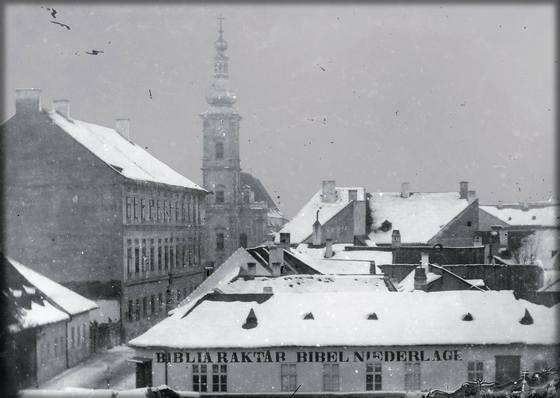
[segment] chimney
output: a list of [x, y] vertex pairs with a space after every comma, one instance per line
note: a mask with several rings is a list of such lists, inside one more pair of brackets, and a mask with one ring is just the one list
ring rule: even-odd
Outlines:
[[368, 262], [370, 263], [370, 269], [369, 273], [372, 275], [376, 274], [376, 262], [372, 260], [372, 261]]
[[410, 186], [409, 182], [403, 182], [401, 185], [401, 197], [404, 198], [408, 198], [410, 195], [410, 190], [409, 186]]
[[499, 200], [497, 206], [495, 206], [499, 209], [502, 209], [503, 207], [503, 201]]
[[392, 246], [395, 247], [400, 247], [401, 245], [401, 238], [400, 231], [398, 230], [393, 230], [392, 235]]
[[469, 203], [473, 202], [476, 198], [476, 191], [474, 190], [468, 190], [467, 195], [467, 199]]
[[[269, 249], [269, 265], [273, 270], [274, 273], [274, 269], [273, 265], [276, 263], [280, 264], [280, 266], [282, 266], [284, 262], [283, 260], [284, 250], [283, 248], [276, 246], [271, 246]], [[279, 275], [275, 275], [273, 276], [277, 276]]]
[[336, 202], [336, 182], [333, 180], [324, 180], [322, 183], [322, 201], [326, 203], [332, 203]]
[[415, 272], [414, 277], [414, 290], [419, 290], [426, 291], [427, 285], [427, 279], [426, 272], [425, 268], [421, 267], [416, 267], [414, 271]]
[[504, 229], [501, 229], [499, 232], [499, 246], [502, 247], [507, 247], [508, 245], [508, 231]]
[[53, 103], [53, 109], [54, 111], [67, 119], [71, 118], [70, 117], [69, 111], [70, 103], [68, 100], [64, 99], [59, 99], [61, 100], [53, 100], [52, 105]]
[[41, 101], [40, 103], [41, 90], [33, 88], [21, 88], [16, 90], [16, 114], [23, 113], [37, 113], [41, 111]]
[[521, 207], [523, 211], [528, 211], [529, 209], [529, 205], [527, 201], [523, 201], [521, 204]]
[[130, 119], [126, 119], [124, 118], [122, 119], [116, 119], [115, 128], [116, 131], [124, 138], [129, 141], [130, 141]]
[[281, 247], [286, 249], [290, 247], [290, 233], [284, 233], [280, 232], [280, 245]]
[[323, 233], [322, 226], [319, 221], [318, 219], [319, 215], [319, 211], [317, 211], [316, 216], [316, 220], [313, 225], [312, 240], [312, 244], [315, 246], [319, 246], [323, 244]]
[[426, 251], [422, 251], [421, 254], [421, 262], [420, 260], [421, 265], [425, 265], [429, 264], [429, 253]]
[[256, 263], [252, 262], [248, 262], [247, 265], [247, 275], [248, 279], [254, 279], [254, 278], [256, 274]]
[[281, 263], [279, 262], [273, 262], [272, 265], [272, 275], [273, 277], [277, 277], [281, 276]]
[[461, 181], [460, 184], [459, 195], [460, 193], [460, 199], [468, 199], [468, 181]]
[[334, 256], [332, 247], [333, 243], [333, 242], [331, 238], [327, 238], [325, 242], [325, 248], [324, 257], [326, 258], [330, 258]]

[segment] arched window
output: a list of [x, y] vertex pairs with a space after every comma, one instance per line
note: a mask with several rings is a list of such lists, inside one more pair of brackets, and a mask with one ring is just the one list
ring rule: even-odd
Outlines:
[[224, 157], [224, 146], [223, 142], [217, 142], [215, 145], [215, 155], [216, 159], [223, 159]]
[[240, 247], [247, 248], [248, 244], [248, 238], [246, 234], [245, 233], [241, 233], [239, 239], [239, 243]]

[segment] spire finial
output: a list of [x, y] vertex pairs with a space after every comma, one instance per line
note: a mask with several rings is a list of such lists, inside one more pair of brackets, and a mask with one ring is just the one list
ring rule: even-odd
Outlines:
[[223, 23], [224, 17], [220, 14], [218, 18], [217, 18], [219, 22], [219, 37], [222, 38], [223, 38]]

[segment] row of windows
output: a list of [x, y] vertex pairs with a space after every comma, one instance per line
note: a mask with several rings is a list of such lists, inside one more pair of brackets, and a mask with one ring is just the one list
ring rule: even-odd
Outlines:
[[[39, 349], [39, 363], [42, 365], [46, 364], [49, 360], [65, 357], [66, 353], [66, 344], [64, 336], [58, 336], [53, 338], [52, 342], [50, 341], [40, 344]], [[86, 323], [76, 326], [72, 326], [68, 338], [68, 345], [69, 349], [78, 348], [82, 348], [88, 346], [89, 344], [88, 338], [89, 334], [87, 330], [88, 327]]]
[[193, 267], [201, 263], [201, 246], [200, 237], [198, 235], [185, 238], [184, 236], [164, 238], [136, 239], [128, 239], [126, 250], [126, 269], [128, 277], [132, 278], [144, 276], [148, 273], [167, 272], [170, 270], [189, 267]]
[[186, 200], [176, 200], [139, 198], [135, 196], [126, 196], [126, 223], [141, 223], [145, 222], [156, 223], [175, 223], [179, 222], [197, 225], [201, 225], [200, 203], [199, 198], [194, 195], [189, 195]]
[[176, 303], [179, 303], [194, 289], [190, 288], [184, 287], [181, 289], [177, 289], [174, 294], [166, 292], [161, 292], [156, 295], [154, 294], [133, 300], [134, 299], [128, 299], [127, 313], [126, 313], [128, 322], [140, 321], [142, 319], [150, 319], [154, 316], [162, 313], [166, 311], [166, 305], [168, 306], [172, 303], [174, 298], [176, 298]]
[[[200, 392], [227, 392], [227, 365], [195, 365], [193, 367], [193, 390]], [[365, 391], [383, 391], [382, 368], [381, 363], [365, 363]], [[421, 362], [416, 362], [404, 363], [404, 382], [405, 390], [412, 391], [421, 390]], [[323, 386], [323, 391], [333, 392], [340, 391], [340, 375], [339, 364], [323, 364], [322, 376]], [[282, 364], [280, 370], [281, 392], [295, 392], [298, 386], [297, 364]], [[467, 381], [479, 381], [484, 380], [484, 363], [480, 361], [471, 361], [467, 363]], [[536, 361], [533, 368], [538, 371], [548, 369], [548, 364], [544, 361]], [[212, 390], [209, 390], [209, 376], [211, 376], [211, 384]]]

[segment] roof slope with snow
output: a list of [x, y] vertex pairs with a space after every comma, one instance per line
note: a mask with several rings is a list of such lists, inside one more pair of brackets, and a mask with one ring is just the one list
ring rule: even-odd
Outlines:
[[336, 194], [337, 198], [335, 202], [331, 203], [324, 202], [322, 199], [322, 190], [319, 190], [287, 224], [281, 229], [280, 233], [290, 233], [290, 241], [293, 243], [300, 243], [309, 238], [313, 230], [313, 224], [316, 220], [318, 210], [319, 213], [318, 218], [320, 223], [323, 225], [350, 203], [349, 196], [349, 190], [357, 190], [357, 200], [361, 201], [365, 200], [365, 192], [364, 188], [356, 187], [336, 187]]
[[389, 291], [384, 282], [383, 276], [372, 275], [290, 275], [279, 277], [257, 277], [253, 279], [240, 278], [232, 281], [220, 289], [223, 293], [262, 293], [265, 287], [271, 288], [274, 293], [314, 293], [337, 292], [374, 291]]
[[67, 288], [40, 274], [12, 259], [9, 259], [10, 262], [18, 272], [22, 275], [35, 287], [43, 293], [58, 306], [71, 315], [74, 315], [98, 308], [98, 306], [94, 301], [90, 300]]
[[204, 189], [172, 169], [139, 146], [126, 139], [113, 129], [73, 119], [68, 119], [55, 112], [48, 112], [50, 119], [59, 127], [100, 159], [126, 178], [143, 181], [148, 181], [204, 191]]
[[[425, 244], [468, 207], [469, 203], [467, 199], [460, 199], [459, 193], [455, 192], [443, 193], [432, 193], [412, 192], [408, 198], [402, 198], [400, 192], [373, 192], [369, 201], [373, 219], [372, 231], [368, 237], [377, 244], [391, 244], [392, 230], [400, 230], [401, 243], [412, 244]], [[384, 231], [381, 226], [387, 220], [392, 226]]]
[[533, 206], [531, 204], [525, 211], [521, 205], [481, 205], [480, 209], [488, 213], [506, 223], [513, 226], [541, 226], [556, 227], [560, 226], [560, 205], [556, 204], [541, 204]]
[[[314, 293], [286, 293], [242, 295], [217, 295], [209, 296], [191, 311], [179, 311], [128, 343], [134, 347], [143, 347], [181, 349], [247, 348], [309, 346], [391, 346], [469, 344], [559, 344], [556, 321], [560, 305], [549, 308], [531, 303], [525, 300], [516, 300], [511, 291], [489, 292], [454, 291], [450, 292], [416, 292], [408, 293], [386, 292], [357, 292], [340, 294], [336, 292]], [[256, 327], [247, 330], [242, 327], [252, 309], [258, 322]], [[532, 324], [520, 324], [527, 309], [532, 319]], [[473, 321], [462, 320], [468, 312], [472, 315]], [[309, 312], [313, 315], [313, 319], [304, 319]], [[376, 320], [368, 315], [376, 313]]]

